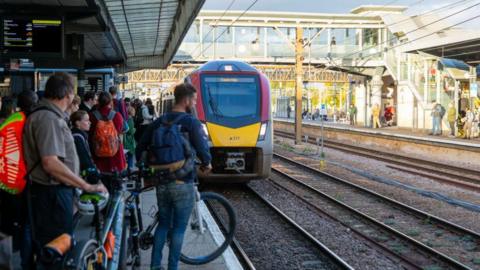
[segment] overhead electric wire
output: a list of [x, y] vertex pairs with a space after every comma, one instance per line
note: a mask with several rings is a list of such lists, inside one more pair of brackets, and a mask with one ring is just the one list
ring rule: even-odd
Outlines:
[[[453, 13], [449, 15], [430, 23], [414, 29], [404, 34], [409, 34], [419, 30], [425, 27], [451, 17], [459, 14], [475, 6], [480, 5], [480, 3], [475, 4], [459, 11]], [[436, 33], [464, 23], [477, 18], [480, 17], [480, 15], [471, 18], [460, 23], [455, 24], [444, 28], [445, 29], [438, 30], [434, 32], [416, 39], [390, 47], [389, 49], [391, 49], [408, 44], [412, 42], [428, 36], [432, 35]], [[344, 58], [350, 56], [357, 54], [362, 52], [379, 46], [383, 44], [385, 44], [396, 39], [397, 38], [391, 38], [379, 44], [365, 48], [343, 56]], [[328, 62], [337, 68], [345, 70], [345, 68], [336, 64], [335, 62], [332, 62], [332, 59], [328, 57], [324, 57], [326, 58]], [[346, 70], [349, 70], [348, 67]]]
[[[393, 23], [389, 24], [385, 24], [385, 27], [390, 27], [404, 22], [409, 21], [413, 18], [414, 18], [427, 15], [431, 13], [437, 12], [443, 9], [453, 7], [463, 2], [470, 2], [474, 0], [461, 0], [456, 2], [448, 4], [432, 10], [430, 10], [426, 12], [414, 15]], [[376, 32], [372, 32], [362, 37], [364, 40], [378, 33]], [[352, 41], [357, 36], [352, 36], [351, 38], [345, 39], [342, 41]], [[426, 0], [420, 0], [416, 2], [408, 6], [412, 6], [424, 1]], [[372, 49], [372, 46], [368, 47]], [[383, 6], [384, 7], [387, 5]], [[379, 45], [374, 45], [377, 46]]]
[[232, 25], [236, 22], [247, 12], [260, 0], [254, 0], [236, 19], [228, 26], [225, 28], [223, 32], [219, 35], [205, 48], [201, 51], [198, 57], [200, 56], [218, 40]]
[[[465, 8], [461, 10], [448, 15], [441, 18], [433, 21], [429, 23], [416, 28], [409, 31], [404, 34], [405, 35], [410, 34], [433, 24], [437, 23], [441, 21], [457, 15], [470, 9], [476, 6], [480, 6], [480, 2]], [[388, 42], [392, 41], [396, 39], [396, 37], [394, 38], [388, 39], [380, 43], [373, 46], [370, 46], [351, 53], [344, 56], [345, 57], [351, 56], [362, 52], [376, 47], [381, 45], [388, 44]], [[447, 29], [452, 27], [448, 27], [444, 29]], [[402, 43], [401, 45], [405, 44], [406, 43]], [[394, 47], [396, 46], [392, 47], [390, 48], [396, 48]]]
[[[205, 35], [203, 35], [201, 40], [203, 43], [204, 38], [206, 38], [213, 30], [218, 24], [218, 23], [230, 9], [232, 7], [236, 0], [232, 0], [228, 6], [224, 11], [222, 15], [215, 21], [215, 23]], [[193, 55], [197, 50], [197, 49], [201, 47], [201, 43], [199, 41], [199, 43], [190, 53], [190, 55]], [[199, 27], [203, 27], [201, 24]]]

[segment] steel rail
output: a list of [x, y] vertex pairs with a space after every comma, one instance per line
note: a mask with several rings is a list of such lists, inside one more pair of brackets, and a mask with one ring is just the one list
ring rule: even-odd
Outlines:
[[[435, 222], [439, 226], [451, 231], [462, 234], [468, 234], [480, 240], [480, 236], [478, 233], [464, 227], [418, 209], [407, 205], [363, 187], [348, 181], [298, 162], [284, 156], [274, 153], [274, 156], [286, 162], [294, 165], [318, 175], [326, 177], [334, 181], [355, 189], [381, 200], [393, 206], [423, 219], [427, 219], [431, 222]], [[469, 267], [457, 261], [442, 253], [437, 251], [383, 223], [379, 222], [375, 219], [339, 201], [317, 189], [289, 175], [274, 168], [271, 169], [275, 171], [289, 179], [293, 179], [300, 184], [325, 197], [350, 209], [358, 214], [375, 222], [394, 233], [409, 241], [413, 242], [423, 249], [431, 253], [435, 253], [446, 262], [456, 264], [456, 267], [463, 269], [470, 269]]]
[[[339, 142], [335, 142], [328, 140], [324, 140], [325, 146], [326, 147], [342, 151], [391, 163], [419, 170], [427, 171], [434, 174], [441, 175], [444, 177], [428, 176], [431, 178], [444, 182], [460, 186], [463, 186], [456, 180], [449, 181], [448, 177], [459, 179], [463, 182], [480, 185], [480, 171], [473, 170], [466, 168], [462, 168], [450, 165], [408, 157], [391, 153], [386, 153], [381, 151], [360, 147]], [[293, 134], [282, 131], [275, 131], [275, 135], [282, 137], [293, 138]], [[310, 137], [308, 140], [311, 144], [317, 145], [315, 139]]]
[[[300, 196], [290, 189], [282, 185], [277, 182], [270, 176], [269, 180], [276, 186], [292, 194], [305, 203], [323, 215], [326, 216], [350, 229], [351, 231], [375, 246], [383, 253], [388, 253], [388, 256], [395, 257], [396, 260], [403, 261], [407, 269], [422, 269], [422, 267], [417, 265], [417, 264], [408, 258], [396, 253], [382, 245], [377, 241], [368, 236], [347, 223], [343, 221], [331, 214], [327, 212], [327, 211], [312, 203], [308, 200], [301, 196]], [[367, 222], [373, 223], [369, 219]], [[373, 224], [378, 226], [374, 221]]]
[[[234, 237], [231, 244], [230, 245], [231, 247], [239, 258], [245, 270], [256, 270], [255, 266], [239, 243], [235, 237]], [[220, 227], [221, 231], [223, 232], [227, 229], [223, 220], [217, 212], [216, 212], [214, 207], [207, 201], [205, 202], [208, 208], [214, 219]]]
[[253, 194], [266, 205], [289, 224], [289, 225], [293, 227], [311, 242], [327, 256], [327, 257], [333, 261], [331, 262], [343, 269], [353, 270], [354, 268], [347, 263], [341, 258], [307, 231], [299, 225], [292, 219], [289, 217], [278, 208], [256, 191], [250, 187], [246, 185], [246, 189]]

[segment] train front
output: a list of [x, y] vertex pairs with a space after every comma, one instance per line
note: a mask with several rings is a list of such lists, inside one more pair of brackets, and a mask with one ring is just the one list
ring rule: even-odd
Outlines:
[[213, 61], [206, 64], [189, 76], [187, 80], [200, 90], [198, 94], [197, 109], [198, 118], [202, 121], [204, 129], [209, 136], [209, 143], [212, 156], [212, 173], [204, 180], [215, 180], [229, 182], [244, 182], [254, 179], [263, 179], [269, 177], [272, 155], [272, 126], [270, 102], [270, 91], [268, 79], [253, 67], [243, 62], [235, 61]]

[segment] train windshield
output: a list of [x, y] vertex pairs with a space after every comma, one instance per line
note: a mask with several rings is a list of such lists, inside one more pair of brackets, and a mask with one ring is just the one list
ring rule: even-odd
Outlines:
[[201, 77], [202, 83], [202, 97], [204, 110], [206, 114], [207, 121], [232, 127], [237, 127], [254, 123], [259, 121], [260, 117], [260, 108], [261, 94], [259, 83], [258, 76], [254, 75], [225, 75], [227, 74], [215, 75], [204, 75]]

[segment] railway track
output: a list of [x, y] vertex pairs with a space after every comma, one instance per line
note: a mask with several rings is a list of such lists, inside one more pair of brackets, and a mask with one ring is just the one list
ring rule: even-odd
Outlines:
[[480, 253], [477, 246], [480, 242], [480, 235], [475, 232], [386, 197], [347, 181], [325, 173], [309, 166], [279, 155], [275, 154], [273, 170], [289, 181], [294, 181], [296, 185], [308, 190], [314, 194], [308, 197], [320, 197], [346, 209], [365, 220], [372, 223], [412, 246], [438, 261], [454, 269], [480, 269]]
[[[426, 177], [445, 183], [473, 190], [480, 191], [480, 171], [457, 167], [450, 165], [399, 155], [392, 153], [387, 153], [380, 151], [346, 144], [329, 140], [325, 140], [324, 143], [325, 147], [341, 151], [382, 161], [400, 166], [390, 166], [391, 168], [409, 173]], [[277, 136], [294, 139], [294, 134], [281, 131], [275, 131], [275, 135]], [[316, 145], [316, 139], [308, 137], [308, 142], [312, 144]]]
[[[244, 270], [256, 270], [256, 268], [253, 262], [252, 262], [247, 254], [241, 245], [235, 237], [234, 237], [231, 244], [230, 245], [240, 262], [241, 263]], [[214, 207], [211, 204], [207, 203], [207, 206], [214, 219], [219, 226], [223, 233], [227, 228], [227, 227], [221, 217], [221, 214], [216, 211]]]
[[[355, 269], [348, 264], [318, 240], [260, 194], [248, 186], [228, 190], [231, 193], [220, 192], [234, 204], [237, 210], [238, 220], [243, 220], [237, 227], [236, 237], [240, 245], [247, 247], [244, 251], [248, 258], [257, 269]], [[243, 217], [242, 210], [249, 209], [245, 213], [249, 217]]]

